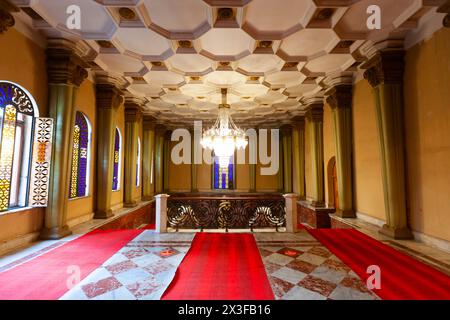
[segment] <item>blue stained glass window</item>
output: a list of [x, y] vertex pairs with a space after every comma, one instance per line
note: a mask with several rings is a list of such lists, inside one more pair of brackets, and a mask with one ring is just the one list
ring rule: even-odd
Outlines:
[[230, 164], [225, 168], [221, 168], [219, 165], [218, 158], [216, 157], [214, 158], [213, 175], [213, 181], [214, 189], [220, 190], [221, 189], [233, 189], [234, 187], [234, 183], [233, 179], [234, 175], [233, 173], [234, 167], [232, 161], [230, 161]]
[[121, 137], [120, 132], [118, 128], [116, 128], [115, 133], [114, 153], [113, 172], [113, 183], [112, 187], [113, 191], [115, 191], [119, 190], [120, 184], [119, 185], [120, 179], [120, 168], [121, 154], [120, 156], [121, 148]]
[[89, 154], [90, 132], [89, 122], [82, 112], [76, 112], [76, 116], [73, 137], [72, 161], [71, 178], [69, 197], [72, 198], [83, 197], [87, 195], [88, 191], [88, 186], [87, 181], [89, 165], [88, 166]]

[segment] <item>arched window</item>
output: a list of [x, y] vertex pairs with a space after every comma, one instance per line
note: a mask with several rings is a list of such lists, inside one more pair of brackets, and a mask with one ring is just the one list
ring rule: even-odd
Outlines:
[[136, 173], [136, 187], [139, 187], [140, 183], [140, 171], [141, 153], [141, 145], [140, 138], [138, 138], [137, 143], [137, 148]]
[[119, 128], [116, 128], [115, 133], [114, 153], [113, 174], [113, 183], [112, 187], [113, 191], [116, 191], [120, 189], [120, 179], [121, 161], [121, 157], [122, 139]]
[[234, 168], [232, 158], [230, 158], [230, 162], [228, 166], [229, 167], [223, 168], [219, 166], [219, 161], [218, 157], [214, 156], [213, 177], [214, 185], [214, 189], [234, 189]]
[[90, 158], [90, 140], [91, 130], [89, 122], [86, 116], [77, 110], [73, 135], [73, 141], [71, 174], [69, 198], [74, 198], [83, 197], [88, 195], [89, 162]]
[[[29, 205], [38, 206], [43, 206], [47, 205], [48, 185], [48, 175], [50, 168], [50, 158], [53, 121], [47, 118], [38, 118], [38, 108], [32, 96], [23, 88], [17, 84], [7, 81], [0, 81], [0, 212], [15, 208]], [[37, 139], [33, 144], [33, 138]]]

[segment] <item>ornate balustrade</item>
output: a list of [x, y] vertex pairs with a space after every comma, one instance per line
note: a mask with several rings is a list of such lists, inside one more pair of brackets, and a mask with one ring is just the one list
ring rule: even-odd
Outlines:
[[168, 198], [167, 205], [167, 225], [177, 230], [182, 229], [227, 229], [248, 229], [274, 228], [278, 229], [286, 226], [286, 210], [284, 197], [280, 194], [233, 194], [227, 195], [205, 194], [173, 194]]

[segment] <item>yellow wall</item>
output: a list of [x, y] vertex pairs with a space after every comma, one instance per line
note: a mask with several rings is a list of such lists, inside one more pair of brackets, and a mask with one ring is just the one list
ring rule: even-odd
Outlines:
[[328, 205], [330, 196], [328, 189], [328, 164], [331, 159], [336, 155], [335, 141], [334, 128], [333, 115], [331, 107], [327, 103], [324, 106], [324, 121], [323, 128], [324, 150], [324, 175], [325, 197], [325, 201]]
[[117, 111], [116, 126], [119, 130], [121, 134], [122, 138], [121, 158], [120, 181], [119, 186], [119, 190], [112, 192], [111, 201], [111, 206], [113, 210], [115, 210], [123, 207], [124, 191], [124, 162], [125, 128], [124, 105], [122, 104]]
[[[278, 184], [279, 178], [278, 174], [282, 174], [282, 165], [283, 163], [282, 158], [282, 154], [283, 153], [279, 152], [279, 169], [277, 174], [271, 175], [261, 175], [261, 168], [266, 167], [270, 167], [270, 164], [266, 165], [260, 164], [259, 160], [259, 136], [258, 138], [258, 160], [256, 166], [256, 191], [267, 192], [277, 192], [279, 188]], [[272, 149], [271, 132], [268, 128], [267, 133], [268, 144], [267, 149], [269, 154]], [[281, 138], [281, 132], [280, 137], [279, 146], [282, 143]]]
[[313, 198], [312, 189], [312, 167], [311, 152], [310, 131], [310, 124], [308, 120], [309, 119], [305, 119], [305, 176], [306, 194], [306, 198]]
[[366, 80], [362, 80], [354, 85], [353, 102], [353, 112], [354, 158], [354, 188], [355, 208], [357, 212], [365, 214], [381, 220], [386, 220], [384, 202], [381, 172], [381, 160], [378, 133], [376, 121], [376, 113], [374, 99], [371, 86]]
[[[169, 164], [169, 190], [175, 192], [185, 192], [191, 190], [191, 164], [181, 164], [177, 165], [172, 162], [172, 159], [170, 159]], [[173, 148], [180, 142], [176, 141], [171, 141], [171, 146], [169, 156], [170, 156]]]
[[[39, 109], [40, 116], [47, 116], [47, 100], [48, 92], [44, 49], [40, 47], [17, 31], [13, 28], [0, 35], [0, 79], [17, 83], [29, 91], [36, 101]], [[13, 213], [4, 213], [0, 214], [0, 241], [11, 239], [34, 232], [39, 231], [43, 224], [44, 208], [35, 208]]]
[[407, 156], [410, 221], [412, 229], [441, 239], [450, 240], [450, 133], [450, 30], [443, 28], [434, 34], [431, 39], [408, 50], [406, 57], [405, 86], [405, 109], [406, 143]]
[[68, 201], [67, 218], [68, 221], [88, 215], [92, 214], [95, 208], [94, 197], [96, 190], [96, 183], [95, 179], [96, 175], [96, 128], [96, 113], [95, 90], [95, 86], [90, 80], [85, 80], [81, 85], [78, 91], [76, 103], [76, 110], [82, 112], [88, 119], [91, 126], [90, 158], [89, 168], [90, 176], [88, 177], [89, 189], [88, 196], [82, 198], [72, 199]]
[[139, 168], [140, 168], [139, 172], [140, 180], [139, 187], [134, 184], [133, 193], [132, 191], [133, 196], [133, 200], [140, 201], [142, 197], [142, 161], [143, 155], [142, 157], [143, 139], [143, 125], [142, 121], [143, 120], [139, 121], [138, 131], [138, 135], [140, 142], [140, 163], [141, 161]]

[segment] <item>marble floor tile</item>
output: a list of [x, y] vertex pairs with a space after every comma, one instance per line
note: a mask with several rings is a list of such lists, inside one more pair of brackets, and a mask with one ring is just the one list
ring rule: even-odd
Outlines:
[[306, 274], [292, 269], [290, 268], [283, 267], [279, 269], [272, 273], [271, 272], [272, 276], [276, 277], [293, 284], [297, 284], [300, 281], [305, 277], [306, 277]]
[[304, 261], [314, 265], [320, 265], [328, 259], [317, 255], [306, 252], [296, 258], [299, 260]]
[[272, 276], [269, 276], [268, 278], [272, 288], [272, 290], [276, 299], [283, 299], [284, 295], [295, 286], [293, 284], [276, 277]]
[[329, 296], [330, 299], [337, 300], [377, 300], [378, 298], [374, 295], [370, 293], [366, 293], [347, 287], [341, 286], [339, 285]]
[[307, 262], [296, 259], [288, 263], [286, 266], [290, 268], [306, 274], [308, 274], [312, 272], [317, 266]]
[[136, 282], [142, 281], [150, 277], [151, 275], [150, 273], [143, 269], [139, 268], [135, 268], [115, 275], [116, 279], [123, 285], [125, 286]]
[[280, 265], [285, 265], [289, 263], [295, 259], [284, 255], [276, 253], [273, 254], [264, 258], [265, 262], [266, 261]]
[[308, 275], [303, 279], [299, 282], [299, 286], [318, 293], [322, 295], [328, 297], [326, 296], [330, 295], [337, 286], [337, 285], [328, 281], [315, 277], [311, 275]]
[[134, 262], [130, 260], [126, 260], [112, 265], [105, 266], [105, 270], [106, 268], [111, 274], [116, 275], [138, 267]]
[[328, 267], [328, 266], [322, 264], [313, 270], [310, 274], [315, 277], [336, 284], [340, 283], [347, 275], [347, 272], [343, 271], [337, 271]]
[[95, 297], [106, 293], [107, 292], [114, 290], [122, 286], [122, 285], [116, 278], [112, 277], [108, 277], [108, 278], [103, 279], [96, 282], [90, 283], [83, 286], [82, 285], [82, 289], [87, 297], [91, 299]]

